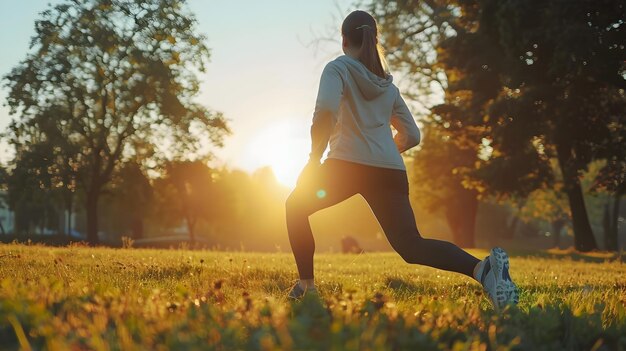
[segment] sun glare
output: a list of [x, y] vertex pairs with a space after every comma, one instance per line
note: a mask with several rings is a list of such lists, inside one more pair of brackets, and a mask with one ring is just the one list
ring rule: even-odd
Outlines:
[[258, 131], [248, 145], [246, 152], [247, 163], [250, 168], [255, 169], [266, 166], [271, 167], [278, 181], [282, 184], [290, 187], [294, 187], [300, 171], [306, 163], [309, 145], [308, 144], [308, 139], [297, 135], [296, 130], [292, 123], [283, 120]]

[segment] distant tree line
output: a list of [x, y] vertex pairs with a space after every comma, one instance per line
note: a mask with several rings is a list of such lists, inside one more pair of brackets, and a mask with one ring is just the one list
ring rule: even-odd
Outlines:
[[[289, 190], [278, 182], [270, 168], [261, 168], [251, 174], [243, 171], [208, 167], [206, 160], [190, 161], [168, 161], [159, 169], [151, 169], [151, 177], [136, 163], [128, 161], [114, 171], [110, 181], [103, 190], [98, 206], [99, 230], [104, 244], [120, 245], [122, 237], [126, 236], [138, 242], [147, 241], [149, 247], [152, 240], [166, 237], [176, 237], [171, 243], [187, 242], [194, 246], [239, 249], [243, 243], [245, 247], [268, 250], [275, 249], [275, 243], [286, 242], [283, 205]], [[40, 188], [38, 177], [27, 175], [20, 178], [17, 172], [5, 172], [10, 183], [3, 183], [11, 200], [9, 205], [16, 215], [13, 237], [32, 238], [36, 228], [65, 236], [67, 241], [76, 241], [81, 239], [59, 229], [70, 228], [75, 232], [84, 233], [88, 219], [83, 205], [72, 209], [76, 217], [73, 227], [59, 222], [64, 210], [64, 199], [48, 189]], [[76, 202], [83, 203], [86, 195], [83, 188], [78, 187], [73, 194]]]
[[[263, 168], [251, 174], [241, 171], [208, 167], [205, 162], [197, 161], [167, 163], [159, 177], [150, 179], [138, 171], [138, 167], [131, 166], [128, 171], [136, 173], [132, 179], [126, 178], [116, 184], [110, 195], [106, 197], [102, 213], [106, 218], [110, 218], [114, 226], [104, 226], [112, 235], [123, 233], [136, 239], [148, 239], [171, 235], [176, 231], [189, 235], [189, 242], [202, 244], [207, 246], [239, 248], [242, 243], [246, 243], [248, 247], [260, 246], [266, 249], [274, 248], [260, 245], [263, 238], [281, 239], [283, 223], [281, 215], [283, 205], [288, 189], [278, 183], [270, 169]], [[143, 189], [141, 194], [127, 192], [131, 189]], [[261, 240], [253, 240], [251, 236]]]
[[[418, 194], [432, 209], [443, 212], [458, 244], [473, 246], [475, 222], [479, 201], [488, 198], [514, 204], [523, 219], [533, 214], [550, 222], [556, 231], [571, 222], [577, 249], [583, 251], [597, 249], [598, 245], [591, 227], [581, 179], [591, 164], [601, 165], [589, 187], [589, 192], [605, 194], [605, 248], [616, 251], [620, 203], [626, 191], [626, 65], [625, 34], [626, 3], [617, 0], [547, 1], [536, 0], [516, 1], [485, 0], [451, 1], [429, 0], [412, 1], [375, 0], [368, 4], [379, 23], [390, 66], [405, 77], [403, 89], [423, 113], [424, 137], [421, 148], [414, 154], [415, 184]], [[441, 92], [445, 99], [441, 102], [433, 102]]]

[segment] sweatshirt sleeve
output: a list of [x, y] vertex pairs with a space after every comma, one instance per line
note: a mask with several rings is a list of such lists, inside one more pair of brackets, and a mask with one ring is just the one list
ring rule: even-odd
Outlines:
[[337, 67], [331, 62], [324, 67], [321, 78], [315, 106], [311, 129], [311, 137], [312, 141], [310, 157], [310, 161], [319, 161], [324, 153], [334, 126], [336, 124], [339, 107], [343, 90], [343, 81], [340, 73]]
[[421, 137], [420, 132], [412, 115], [409, 109], [401, 95], [398, 90], [398, 93], [393, 108], [391, 123], [393, 127], [397, 130], [397, 134], [395, 135], [394, 140], [399, 152], [401, 153], [419, 144]]

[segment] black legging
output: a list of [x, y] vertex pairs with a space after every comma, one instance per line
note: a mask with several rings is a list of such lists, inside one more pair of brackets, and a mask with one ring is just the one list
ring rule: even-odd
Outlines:
[[286, 201], [286, 219], [289, 238], [299, 273], [300, 279], [313, 279], [313, 257], [315, 245], [308, 217], [318, 211], [338, 203], [358, 193], [362, 195], [370, 206], [391, 245], [406, 262], [428, 266], [473, 276], [473, 269], [479, 260], [450, 242], [422, 238], [417, 228], [413, 212], [409, 200], [407, 175], [405, 171], [371, 166], [334, 159], [327, 159], [315, 174], [315, 179], [295, 188]]

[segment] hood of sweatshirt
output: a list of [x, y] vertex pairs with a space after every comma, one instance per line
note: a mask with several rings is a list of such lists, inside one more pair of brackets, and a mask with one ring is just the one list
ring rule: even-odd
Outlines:
[[383, 93], [392, 85], [393, 79], [392, 75], [388, 74], [385, 79], [378, 76], [365, 67], [365, 65], [358, 60], [347, 55], [344, 55], [337, 58], [337, 60], [345, 64], [349, 73], [353, 79], [361, 93], [366, 100], [371, 100], [377, 97]]

